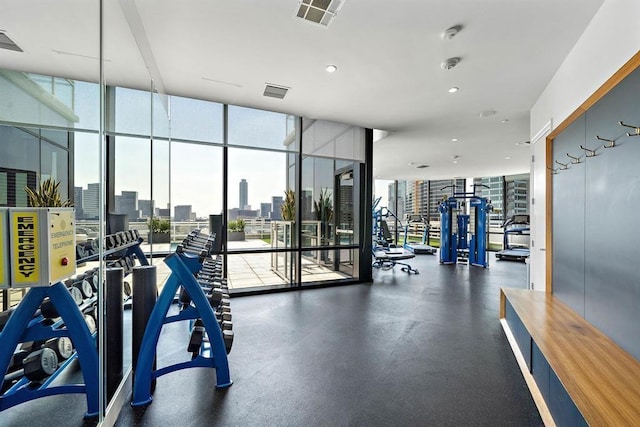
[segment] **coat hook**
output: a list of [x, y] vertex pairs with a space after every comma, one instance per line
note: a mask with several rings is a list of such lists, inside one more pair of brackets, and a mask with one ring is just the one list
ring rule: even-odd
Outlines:
[[632, 133], [627, 133], [627, 136], [639, 136], [640, 134], [640, 127], [630, 125], [626, 124], [621, 121], [618, 121], [619, 125], [625, 127], [633, 129], [635, 131]]
[[560, 165], [560, 170], [567, 170], [569, 164], [564, 164], [558, 161], [558, 160], [554, 161], [559, 165]]
[[607, 145], [608, 144], [603, 145], [603, 148], [611, 148], [615, 146], [615, 141], [613, 140], [606, 139], [596, 135], [596, 139], [603, 141], [609, 142], [611, 144]]
[[592, 150], [581, 145], [580, 144], [580, 148], [586, 152], [586, 157], [592, 157], [596, 156], [596, 154], [597, 148], [596, 150]]
[[554, 168], [547, 167], [547, 169], [551, 171], [553, 175], [559, 174], [558, 173], [558, 169], [554, 169]]
[[581, 157], [575, 157], [571, 155], [568, 153], [565, 154], [571, 159], [571, 163], [573, 164], [577, 164], [581, 163]]

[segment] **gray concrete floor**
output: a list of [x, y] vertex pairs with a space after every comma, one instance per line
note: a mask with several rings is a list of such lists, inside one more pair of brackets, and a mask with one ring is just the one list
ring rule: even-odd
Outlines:
[[[439, 266], [436, 256], [420, 255], [412, 263], [421, 273], [410, 276], [400, 270], [374, 271], [375, 283], [236, 298], [232, 301], [235, 341], [229, 360], [234, 386], [223, 390], [215, 390], [215, 373], [210, 369], [190, 369], [167, 375], [158, 380], [153, 403], [146, 408], [134, 410], [125, 405], [117, 426], [294, 426], [311, 425], [398, 426], [453, 425], [512, 426], [543, 425], [498, 320], [500, 286], [526, 287], [526, 265], [519, 263], [493, 262], [490, 269], [462, 266]], [[44, 398], [0, 413], [0, 426], [80, 426], [85, 408], [83, 396], [71, 397]], [[159, 350], [159, 366], [187, 359], [185, 330], [177, 326], [165, 329]]]

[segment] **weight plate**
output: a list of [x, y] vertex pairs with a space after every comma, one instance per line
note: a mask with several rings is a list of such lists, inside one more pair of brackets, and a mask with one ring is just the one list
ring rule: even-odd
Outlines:
[[64, 360], [68, 359], [72, 356], [73, 352], [73, 345], [71, 340], [67, 337], [60, 337], [57, 342], [58, 354], [60, 358]]
[[70, 287], [72, 288], [68, 288], [71, 295], [76, 305], [81, 305], [83, 301], [83, 297], [82, 293], [79, 289], [75, 287]]
[[86, 280], [83, 280], [81, 284], [82, 288], [81, 290], [85, 298], [91, 298], [93, 295], [93, 290], [92, 286], [90, 282]]
[[56, 371], [58, 362], [57, 356], [55, 352], [51, 349], [47, 348], [42, 348], [42, 354], [40, 360], [40, 366], [43, 372], [48, 376], [52, 375]]
[[92, 334], [97, 331], [95, 330], [97, 329], [95, 320], [91, 315], [85, 314], [84, 317], [84, 319], [86, 323], [90, 333]]

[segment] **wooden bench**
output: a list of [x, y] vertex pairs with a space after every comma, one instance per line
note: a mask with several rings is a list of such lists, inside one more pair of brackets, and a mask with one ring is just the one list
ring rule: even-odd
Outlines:
[[640, 425], [640, 362], [553, 295], [534, 291], [503, 288], [501, 292], [500, 317], [507, 336], [512, 334], [519, 349], [529, 372], [522, 372], [528, 380], [527, 373], [534, 380], [538, 390], [531, 390], [535, 400], [539, 391], [556, 425], [628, 426]]

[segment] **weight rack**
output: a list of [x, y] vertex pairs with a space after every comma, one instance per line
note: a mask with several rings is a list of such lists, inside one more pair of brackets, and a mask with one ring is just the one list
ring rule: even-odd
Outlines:
[[[83, 310], [97, 301], [97, 296], [90, 297], [80, 307], [76, 304], [63, 282], [58, 282], [50, 286], [30, 288], [23, 299], [12, 313], [0, 334], [0, 373], [6, 373], [16, 348], [21, 343], [69, 336], [75, 348], [74, 354], [57, 368], [55, 372], [40, 384], [33, 384], [25, 376], [0, 395], [0, 412], [25, 402], [52, 395], [85, 393], [87, 400], [87, 411], [84, 417], [89, 418], [97, 416], [99, 411], [98, 368], [98, 355], [96, 350], [95, 335], [90, 332], [83, 316]], [[122, 258], [135, 256], [141, 265], [149, 265], [140, 247], [142, 240], [137, 233], [133, 233], [126, 243], [124, 239], [118, 239], [120, 244], [104, 252], [105, 257], [118, 253], [124, 254]], [[51, 385], [55, 380], [77, 357], [84, 378], [84, 384], [71, 384], [56, 386]], [[58, 312], [61, 318], [50, 325], [44, 323], [44, 317], [38, 313], [39, 306], [48, 297]], [[77, 260], [77, 264], [98, 259], [98, 253]]]
[[[171, 273], [151, 313], [141, 344], [134, 380], [132, 407], [146, 406], [152, 402], [152, 384], [155, 379], [166, 374], [180, 370], [197, 367], [207, 367], [216, 369], [216, 388], [225, 388], [233, 385], [230, 377], [227, 353], [222, 331], [216, 319], [214, 311], [202, 288], [194, 276], [202, 269], [204, 260], [208, 255], [206, 251], [198, 252], [183, 251], [179, 248], [176, 252], [166, 257], [163, 261], [170, 267]], [[200, 351], [192, 360], [171, 365], [155, 370], [153, 366], [156, 356], [158, 341], [163, 325], [180, 321], [189, 321], [191, 326], [196, 319], [200, 319], [209, 339], [208, 344], [201, 345]], [[179, 314], [167, 316], [169, 309], [174, 302], [180, 286], [190, 295], [191, 303], [182, 309]]]

